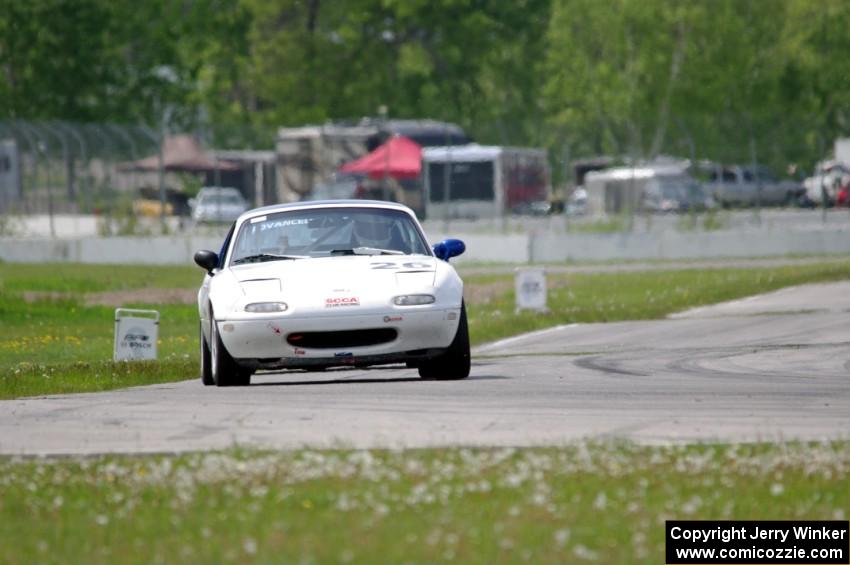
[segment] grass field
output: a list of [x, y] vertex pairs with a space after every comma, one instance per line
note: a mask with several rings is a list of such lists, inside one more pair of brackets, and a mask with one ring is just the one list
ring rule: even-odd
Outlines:
[[127, 266], [0, 264], [0, 399], [51, 393], [99, 391], [128, 386], [187, 379], [197, 374], [197, 311], [190, 306], [182, 304], [157, 304], [129, 302], [121, 306], [158, 309], [162, 317], [158, 347], [160, 361], [141, 363], [112, 363], [114, 306], [86, 305], [86, 297], [95, 293], [116, 292], [155, 288], [165, 289], [198, 287], [202, 275], [198, 268]]
[[0, 563], [348, 563], [430, 563], [440, 561], [468, 563], [664, 563], [664, 520], [669, 519], [847, 519], [850, 506], [850, 451], [847, 444], [816, 444], [660, 447], [607, 444], [514, 450], [509, 448], [384, 451], [309, 451], [281, 452], [231, 451], [173, 456], [118, 457], [48, 460], [0, 460]]
[[[193, 378], [197, 375], [197, 313], [194, 304], [151, 301], [151, 289], [162, 289], [164, 297], [181, 288], [184, 295], [197, 289], [202, 277], [197, 267], [168, 267], [60, 264], [38, 265], [0, 263], [0, 399], [53, 393], [106, 390], [111, 388]], [[513, 277], [509, 274], [468, 276], [465, 281], [472, 343], [479, 344], [519, 333], [566, 323], [659, 318], [681, 309], [737, 298], [801, 283], [850, 279], [850, 261], [751, 269], [704, 269], [588, 274], [558, 274], [549, 276], [549, 314], [514, 313]], [[112, 363], [114, 307], [118, 304], [124, 307], [154, 308], [160, 311], [159, 363]]]

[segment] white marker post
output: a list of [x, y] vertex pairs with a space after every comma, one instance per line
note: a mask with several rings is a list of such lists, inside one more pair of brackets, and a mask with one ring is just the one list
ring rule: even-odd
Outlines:
[[157, 349], [159, 312], [155, 310], [141, 310], [118, 308], [115, 312], [114, 345], [114, 360], [157, 360]]
[[515, 283], [516, 311], [527, 309], [543, 312], [547, 312], [547, 292], [545, 268], [516, 268]]

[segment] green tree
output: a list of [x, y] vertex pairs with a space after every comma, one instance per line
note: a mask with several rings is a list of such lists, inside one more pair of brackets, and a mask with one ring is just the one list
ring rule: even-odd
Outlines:
[[[493, 141], [524, 141], [539, 134], [543, 116], [539, 102], [537, 73], [542, 59], [548, 0], [525, 0], [514, 3], [462, 0], [353, 0], [344, 4], [290, 1], [246, 0], [241, 4], [250, 16], [246, 64], [240, 68], [241, 78], [231, 81], [230, 100], [237, 100], [235, 85], [251, 84], [252, 115], [263, 122], [291, 125], [375, 114], [378, 107], [386, 104], [394, 117], [431, 117], [455, 121]], [[249, 113], [246, 105], [241, 103], [234, 113]], [[528, 127], [528, 116], [533, 116], [534, 127]]]
[[0, 68], [2, 72], [0, 84], [0, 97], [4, 102], [1, 110], [6, 117], [27, 118], [61, 118], [77, 120], [91, 120], [100, 110], [107, 93], [108, 78], [113, 62], [101, 56], [108, 48], [107, 29], [111, 20], [106, 4], [97, 0], [82, 0], [73, 3], [56, 0], [33, 0], [25, 2], [14, 0], [0, 0]]

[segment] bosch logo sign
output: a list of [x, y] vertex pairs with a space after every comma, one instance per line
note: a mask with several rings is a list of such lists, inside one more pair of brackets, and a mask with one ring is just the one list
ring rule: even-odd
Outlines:
[[[150, 343], [144, 343], [149, 341], [149, 336], [145, 334], [139, 333], [127, 333], [124, 337], [124, 342], [126, 345], [121, 344], [124, 347], [150, 347]], [[137, 328], [134, 328], [135, 331], [141, 331]]]
[[122, 360], [153, 360], [157, 358], [158, 325], [159, 312], [151, 310], [138, 310], [117, 308], [115, 315], [115, 323], [113, 359], [117, 361]]
[[359, 297], [333, 297], [325, 299], [325, 307], [329, 308], [334, 307], [359, 306]]

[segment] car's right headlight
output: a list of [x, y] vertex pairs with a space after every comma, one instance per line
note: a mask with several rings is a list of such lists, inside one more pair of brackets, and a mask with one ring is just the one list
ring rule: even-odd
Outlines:
[[244, 309], [246, 312], [259, 313], [273, 313], [286, 311], [288, 307], [286, 303], [280, 302], [258, 302], [256, 303], [251, 303], [246, 305]]
[[430, 304], [435, 302], [435, 298], [433, 295], [425, 294], [412, 294], [410, 295], [401, 295], [393, 298], [393, 303], [398, 306], [409, 306]]

